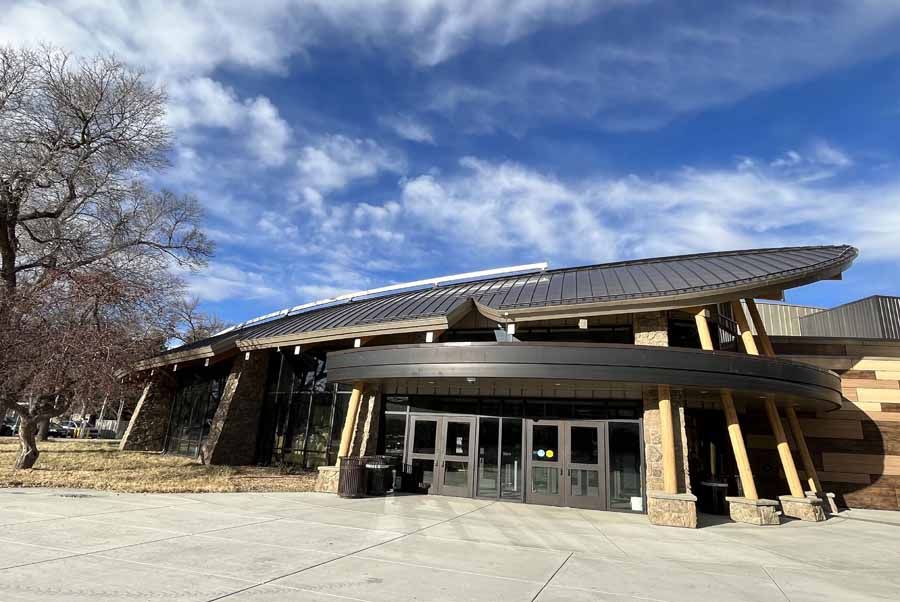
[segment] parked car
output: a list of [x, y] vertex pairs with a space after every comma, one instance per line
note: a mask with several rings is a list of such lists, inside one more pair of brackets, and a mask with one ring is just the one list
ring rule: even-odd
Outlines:
[[[71, 438], [75, 436], [76, 429], [78, 428], [78, 424], [72, 420], [68, 420], [57, 424], [56, 425], [60, 438]], [[50, 424], [53, 426], [53, 423]]]
[[17, 427], [17, 423], [16, 419], [12, 418], [4, 418], [2, 424], [0, 427], [0, 436], [12, 436], [16, 435], [18, 431]]
[[48, 436], [55, 438], [65, 438], [71, 436], [70, 432], [65, 429], [62, 424], [50, 421], [48, 427]]
[[98, 428], [94, 426], [91, 426], [87, 423], [83, 421], [76, 422], [78, 430], [78, 436], [82, 438], [87, 438], [92, 439], [99, 438], [100, 432]]

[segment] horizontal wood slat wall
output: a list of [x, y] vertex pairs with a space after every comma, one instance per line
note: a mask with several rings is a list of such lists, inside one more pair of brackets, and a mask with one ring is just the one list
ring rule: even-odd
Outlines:
[[900, 510], [900, 357], [863, 357], [849, 363], [850, 369], [844, 370], [847, 358], [827, 358], [835, 360], [831, 366], [820, 357], [820, 365], [833, 369], [841, 375], [845, 400], [840, 411], [823, 412], [801, 419], [812, 455], [825, 489], [839, 494], [842, 504], [852, 507]]

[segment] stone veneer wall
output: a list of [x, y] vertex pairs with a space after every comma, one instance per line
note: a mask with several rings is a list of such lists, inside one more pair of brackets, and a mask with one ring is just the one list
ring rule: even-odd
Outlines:
[[162, 451], [164, 444], [173, 401], [176, 389], [176, 380], [174, 375], [162, 369], [156, 369], [148, 381], [133, 413], [119, 446], [120, 450], [141, 451]]
[[[658, 386], [643, 386], [643, 432], [644, 436], [647, 491], [663, 491], [663, 471], [658, 396]], [[671, 392], [672, 397], [673, 421], [675, 432], [676, 466], [679, 492], [690, 493], [690, 484], [688, 474], [688, 450], [685, 426], [684, 399], [681, 391], [673, 388]], [[666, 312], [648, 312], [633, 315], [633, 328], [636, 345], [661, 346], [668, 346], [668, 318]]]
[[206, 464], [217, 465], [244, 465], [256, 463], [256, 446], [260, 419], [264, 402], [269, 353], [265, 351], [251, 352], [248, 360], [242, 355], [235, 359], [225, 383], [224, 390], [208, 434], [200, 453], [201, 461]]

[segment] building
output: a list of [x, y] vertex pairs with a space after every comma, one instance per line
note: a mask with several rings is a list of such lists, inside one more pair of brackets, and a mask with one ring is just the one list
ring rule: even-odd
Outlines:
[[709, 253], [550, 270], [523, 265], [513, 275], [470, 274], [411, 284], [399, 292], [390, 287], [263, 316], [207, 340], [168, 351], [141, 364], [138, 371], [147, 383], [121, 447], [191, 455], [211, 464], [290, 463], [318, 470], [321, 489], [335, 491], [338, 457], [385, 453], [408, 467], [431, 494], [483, 497], [522, 502], [647, 513], [652, 523], [693, 527], [698, 510], [725, 511], [735, 520], [758, 524], [778, 523], [777, 512], [808, 520], [822, 520], [830, 504], [897, 509], [900, 478], [900, 329], [897, 299], [876, 298], [830, 310], [776, 304], [786, 290], [827, 279], [838, 280], [858, 254], [851, 246], [820, 246]]

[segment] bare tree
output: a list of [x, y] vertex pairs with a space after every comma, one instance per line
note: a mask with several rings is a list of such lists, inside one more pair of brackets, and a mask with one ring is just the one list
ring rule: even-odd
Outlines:
[[173, 263], [194, 267], [203, 265], [212, 245], [197, 226], [203, 214], [195, 199], [149, 187], [149, 175], [164, 166], [172, 137], [165, 124], [165, 90], [148, 83], [142, 74], [110, 56], [77, 60], [63, 51], [48, 47], [32, 50], [0, 47], [0, 338], [4, 367], [0, 380], [0, 403], [14, 410], [21, 418], [19, 467], [31, 467], [39, 454], [33, 440], [36, 423], [63, 411], [78, 397], [92, 396], [138, 347], [145, 348], [150, 339], [121, 318], [134, 319], [142, 311], [140, 323], [153, 323], [155, 329], [174, 326], [168, 294], [181, 288], [168, 269]]
[[194, 296], [183, 298], [176, 308], [176, 313], [179, 323], [174, 339], [184, 344], [188, 344], [211, 337], [231, 325], [214, 314], [204, 313], [199, 310], [199, 298]]

